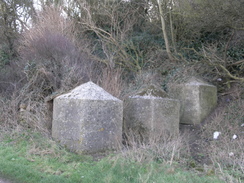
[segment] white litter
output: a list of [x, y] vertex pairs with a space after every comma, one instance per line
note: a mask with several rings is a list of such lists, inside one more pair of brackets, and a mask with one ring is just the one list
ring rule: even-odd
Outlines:
[[218, 138], [221, 133], [222, 132], [215, 131], [213, 134], [213, 139], [218, 139]]
[[232, 138], [235, 139], [237, 138], [237, 135], [234, 134]]
[[230, 151], [229, 156], [234, 156], [234, 154], [235, 153], [231, 152]]
[[240, 127], [244, 127], [244, 123], [240, 125], [242, 126]]

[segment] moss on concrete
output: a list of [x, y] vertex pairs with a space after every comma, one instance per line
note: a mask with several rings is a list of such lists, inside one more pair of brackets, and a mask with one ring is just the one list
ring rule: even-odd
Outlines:
[[166, 92], [159, 88], [154, 85], [150, 85], [150, 86], [146, 88], [141, 91], [140, 91], [135, 95], [140, 96], [151, 96], [155, 97], [168, 98], [168, 94]]

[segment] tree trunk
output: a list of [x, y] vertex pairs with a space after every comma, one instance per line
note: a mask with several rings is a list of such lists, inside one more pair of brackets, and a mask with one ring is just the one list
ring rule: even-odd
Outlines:
[[171, 61], [175, 60], [174, 59], [170, 50], [170, 48], [167, 34], [166, 29], [165, 21], [164, 18], [163, 11], [161, 5], [162, 4], [161, 1], [163, 0], [157, 0], [158, 5], [159, 9], [161, 23], [163, 34], [164, 39], [165, 41], [166, 51], [168, 56]]

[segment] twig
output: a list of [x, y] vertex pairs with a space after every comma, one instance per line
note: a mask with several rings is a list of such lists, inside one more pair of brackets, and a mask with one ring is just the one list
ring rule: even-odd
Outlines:
[[231, 78], [237, 80], [241, 80], [239, 81], [244, 82], [244, 78], [238, 77], [231, 74], [223, 65], [219, 64], [216, 65], [218, 66], [225, 71], [227, 75]]
[[226, 67], [227, 63], [226, 56], [227, 56], [226, 52], [227, 54], [227, 50], [229, 46], [229, 44], [233, 37], [235, 33], [235, 31], [233, 31], [229, 39], [228, 40], [228, 41], [225, 47], [224, 56], [224, 67]]
[[244, 60], [239, 60], [241, 61], [238, 61], [234, 63], [228, 64], [228, 66], [238, 65], [239, 64], [244, 63]]
[[174, 145], [172, 153], [170, 163], [170, 167], [172, 164], [175, 152], [175, 145]]

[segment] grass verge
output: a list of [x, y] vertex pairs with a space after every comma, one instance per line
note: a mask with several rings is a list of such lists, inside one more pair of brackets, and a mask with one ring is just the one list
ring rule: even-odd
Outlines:
[[218, 183], [223, 182], [216, 177], [210, 176], [200, 176], [193, 172], [181, 170], [176, 164], [174, 167], [166, 164], [153, 161], [145, 163], [141, 163], [128, 159], [124, 158], [118, 154], [116, 155], [111, 155], [98, 161], [93, 161], [91, 156], [79, 155], [67, 151], [48, 138], [38, 133], [28, 132], [23, 132], [10, 135], [6, 135], [1, 139], [0, 146], [0, 175], [19, 183], [23, 182], [27, 183], [52, 182], [66, 183], [70, 182], [74, 183], [83, 182], [87, 183], [92, 182], [120, 183], [128, 182], [132, 183], [147, 182], [157, 182], [192, 183], [196, 182], [200, 183], [204, 183], [208, 182], [213, 183]]

